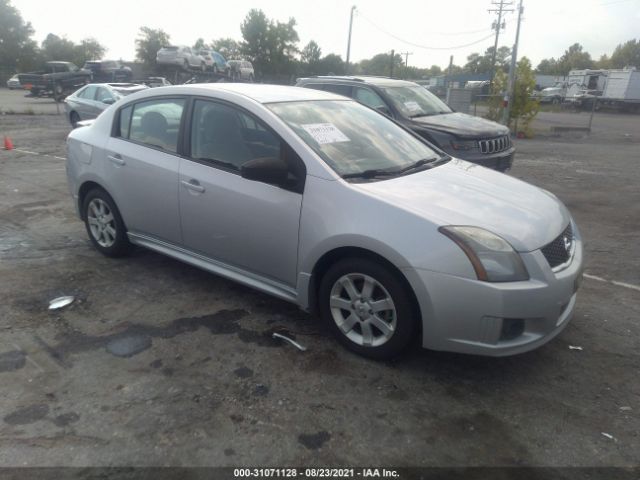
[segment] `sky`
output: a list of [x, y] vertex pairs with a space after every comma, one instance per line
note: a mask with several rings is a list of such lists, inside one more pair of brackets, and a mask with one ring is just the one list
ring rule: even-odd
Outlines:
[[[241, 40], [240, 24], [251, 8], [260, 8], [271, 19], [285, 22], [291, 17], [296, 19], [301, 49], [312, 39], [322, 48], [322, 54], [335, 53], [345, 58], [351, 5], [356, 5], [352, 34], [351, 61], [356, 62], [382, 52], [410, 52], [408, 63], [416, 67], [447, 66], [451, 54], [456, 65], [463, 65], [468, 55], [474, 52], [482, 52], [495, 43], [491, 25], [497, 16], [489, 11], [500, 0], [396, 0], [392, 1], [368, 0], [312, 2], [308, 0], [231, 1], [191, 0], [170, 1], [160, 0], [111, 0], [99, 2], [79, 2], [75, 0], [11, 0], [13, 4], [34, 27], [36, 40], [40, 42], [51, 32], [77, 42], [86, 37], [93, 37], [108, 48], [105, 58], [131, 60], [135, 57], [135, 39], [141, 26], [160, 28], [169, 33], [173, 44], [192, 45], [199, 36], [209, 41], [223, 36]], [[617, 45], [633, 38], [640, 38], [640, 0], [523, 0], [524, 12], [520, 36], [519, 57], [527, 55], [535, 66], [542, 58], [559, 57], [569, 45], [578, 42], [597, 60], [602, 54], [610, 54]], [[505, 14], [506, 28], [500, 32], [499, 46], [513, 46], [517, 20], [516, 4], [520, 0], [512, 0], [514, 12]]]

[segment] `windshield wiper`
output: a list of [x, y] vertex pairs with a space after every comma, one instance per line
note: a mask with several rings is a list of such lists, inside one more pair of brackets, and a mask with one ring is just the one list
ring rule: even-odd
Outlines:
[[389, 170], [373, 169], [369, 169], [361, 172], [348, 173], [341, 176], [345, 179], [352, 178], [362, 178], [369, 179], [379, 177], [392, 176], [397, 174], [399, 170]]

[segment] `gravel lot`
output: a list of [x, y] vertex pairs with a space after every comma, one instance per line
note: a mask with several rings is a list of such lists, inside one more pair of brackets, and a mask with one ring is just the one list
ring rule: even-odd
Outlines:
[[[496, 359], [417, 350], [394, 362], [381, 363], [360, 358], [343, 350], [314, 319], [295, 307], [141, 248], [124, 261], [104, 258], [91, 248], [68, 194], [64, 170], [65, 138], [70, 130], [62, 115], [1, 115], [0, 135], [10, 135], [18, 150], [0, 153], [0, 466], [238, 465], [533, 466], [638, 466], [640, 455], [640, 363], [639, 348], [640, 286], [640, 116], [613, 116], [612, 125], [600, 114], [598, 132], [590, 137], [548, 138], [517, 141], [518, 154], [512, 174], [556, 193], [573, 212], [586, 240], [587, 266], [575, 317], [562, 334], [544, 348], [520, 356]], [[76, 303], [57, 313], [47, 312], [48, 300], [63, 294], [76, 296]], [[273, 331], [285, 332], [309, 348], [304, 353], [270, 338]], [[140, 352], [128, 358], [112, 354], [122, 341], [137, 342]]]

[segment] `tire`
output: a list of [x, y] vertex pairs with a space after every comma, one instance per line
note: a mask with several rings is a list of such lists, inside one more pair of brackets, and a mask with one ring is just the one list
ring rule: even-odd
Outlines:
[[80, 120], [81, 120], [79, 115], [77, 112], [73, 111], [70, 114], [69, 119], [73, 129], [77, 128], [78, 125], [77, 125]]
[[556, 97], [555, 96], [552, 100], [552, 105], [559, 105], [560, 103], [560, 98]]
[[[115, 203], [112, 199], [104, 190], [96, 188], [90, 191], [85, 197], [83, 202], [82, 211], [83, 217], [88, 235], [94, 247], [102, 254], [109, 257], [122, 257], [131, 251], [132, 245], [128, 239], [124, 223]], [[107, 230], [108, 226], [112, 230]]]
[[205, 63], [203, 61], [201, 64], [201, 70], [203, 73], [206, 72], [207, 68]]
[[403, 281], [399, 278], [397, 273], [380, 263], [365, 258], [347, 258], [339, 261], [330, 267], [321, 280], [318, 295], [318, 301], [320, 316], [339, 341], [348, 349], [360, 355], [376, 359], [387, 359], [395, 357], [406, 351], [416, 332], [416, 324], [412, 299]]

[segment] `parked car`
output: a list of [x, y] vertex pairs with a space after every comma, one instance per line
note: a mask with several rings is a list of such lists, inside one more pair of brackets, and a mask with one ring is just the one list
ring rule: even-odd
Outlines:
[[139, 82], [151, 88], [153, 88], [163, 86], [168, 86], [172, 85], [172, 83], [164, 77], [148, 77], [140, 82]]
[[157, 65], [180, 67], [186, 71], [193, 69], [197, 69], [202, 71], [206, 71], [206, 62], [202, 57], [194, 53], [190, 47], [186, 46], [164, 46], [157, 52], [156, 61]]
[[74, 91], [81, 85], [90, 83], [92, 74], [90, 70], [80, 69], [74, 64], [70, 62], [50, 61], [45, 63], [44, 70], [17, 75], [23, 88], [30, 91], [32, 95], [37, 96], [48, 95], [52, 96], [58, 101], [62, 101], [66, 93]]
[[198, 55], [204, 59], [207, 70], [213, 70], [213, 68], [215, 64], [214, 59], [213, 59], [211, 50], [207, 49], [200, 49], [197, 53]]
[[92, 82], [131, 82], [133, 76], [131, 68], [123, 65], [120, 62], [111, 60], [92, 60], [85, 63], [83, 68], [92, 72]]
[[65, 108], [67, 117], [74, 129], [78, 126], [78, 122], [95, 118], [107, 108], [118, 100], [132, 93], [149, 88], [144, 85], [125, 83], [104, 83], [102, 84], [90, 84], [67, 96], [65, 100]]
[[343, 344], [359, 354], [384, 359], [404, 351], [415, 338], [426, 348], [495, 356], [521, 353], [544, 344], [565, 328], [573, 313], [583, 265], [583, 247], [579, 230], [566, 207], [551, 193], [524, 182], [450, 156], [400, 124], [348, 98], [317, 90], [270, 85], [219, 83], [157, 88], [135, 93], [104, 112], [89, 126], [76, 129], [68, 137], [67, 175], [74, 202], [94, 247], [108, 257], [124, 256], [135, 243], [299, 305], [303, 309], [318, 313]]
[[227, 63], [229, 64], [231, 72], [231, 76], [235, 81], [240, 80], [252, 82], [255, 80], [255, 75], [253, 66], [251, 62], [244, 60], [229, 60]]
[[10, 90], [23, 88], [22, 87], [20, 81], [18, 77], [18, 74], [15, 74], [6, 82], [7, 86]]
[[504, 172], [511, 168], [515, 150], [511, 142], [508, 128], [490, 120], [454, 111], [441, 100], [423, 87], [412, 82], [381, 77], [312, 77], [299, 79], [296, 86], [328, 91], [352, 98], [394, 119], [452, 156]]
[[225, 76], [230, 76], [230, 67], [228, 63], [224, 57], [219, 53], [215, 51], [210, 51], [214, 63], [212, 69], [216, 73], [221, 74]]

